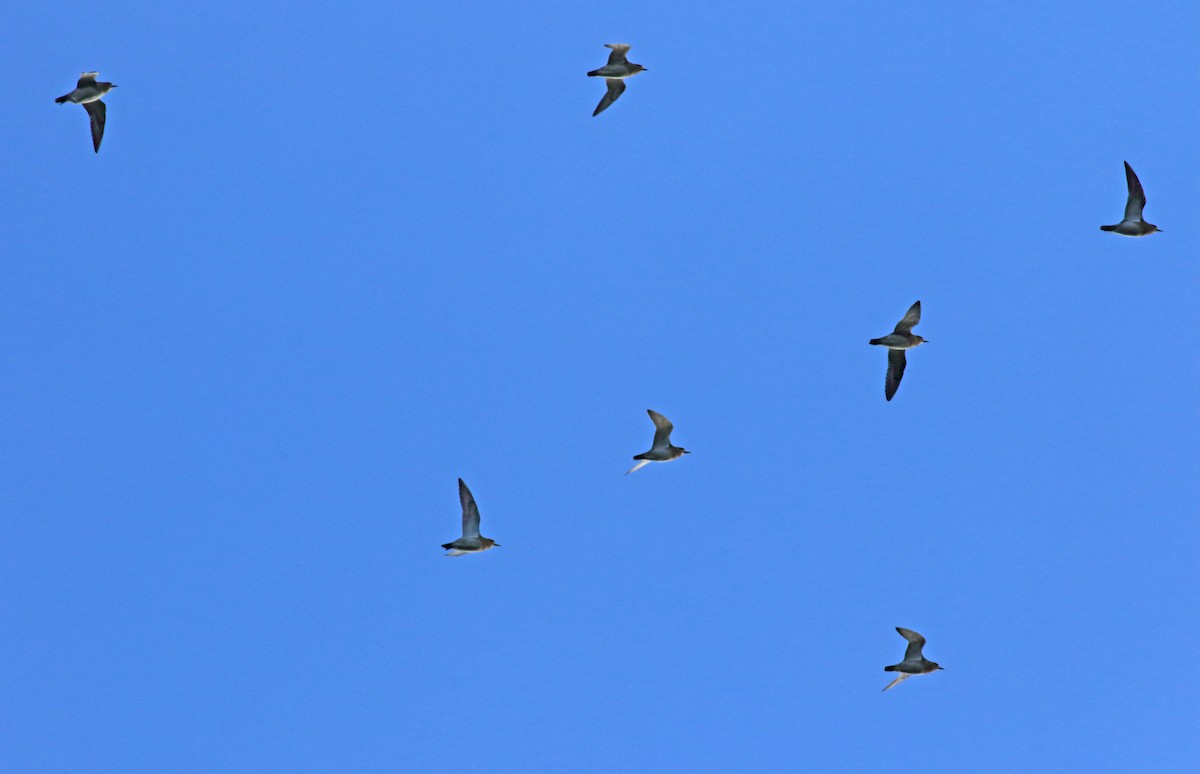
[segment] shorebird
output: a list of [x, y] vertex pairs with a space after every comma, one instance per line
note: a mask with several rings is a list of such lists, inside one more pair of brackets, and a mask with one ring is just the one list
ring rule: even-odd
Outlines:
[[68, 102], [82, 105], [89, 115], [94, 151], [98, 153], [103, 136], [106, 118], [106, 105], [99, 99], [112, 89], [116, 88], [116, 84], [96, 81], [97, 72], [86, 72], [81, 74], [75, 89], [67, 94], [55, 99], [55, 103], [62, 104]]
[[672, 445], [670, 441], [670, 435], [673, 429], [672, 423], [664, 416], [648, 408], [647, 412], [656, 427], [652, 448], [646, 452], [632, 457], [639, 462], [626, 473], [627, 475], [652, 462], [663, 462], [670, 461], [690, 452], [682, 448]]
[[462, 506], [462, 537], [441, 546], [448, 551], [447, 556], [459, 556], [464, 554], [484, 551], [499, 545], [489, 538], [480, 535], [480, 514], [474, 499], [471, 493], [461, 478], [458, 479], [460, 499]]
[[900, 672], [900, 675], [882, 690], [885, 691], [914, 675], [928, 673], [943, 669], [937, 663], [927, 660], [923, 657], [922, 650], [926, 642], [925, 638], [917, 632], [901, 627], [896, 627], [896, 631], [909, 642], [905, 653], [904, 660], [897, 664], [883, 667], [886, 672]]
[[1146, 199], [1141, 183], [1127, 160], [1124, 164], [1127, 180], [1128, 196], [1123, 219], [1119, 224], [1100, 226], [1101, 231], [1112, 232], [1131, 237], [1142, 237], [1161, 230], [1158, 227], [1143, 220], [1142, 214]]
[[894, 332], [883, 337], [869, 340], [870, 344], [888, 347], [888, 365], [885, 382], [885, 399], [890, 401], [896, 393], [906, 367], [906, 359], [905, 350], [913, 348], [928, 340], [911, 333], [912, 328], [920, 321], [921, 309], [920, 300], [913, 304], [899, 323], [895, 326]]
[[628, 62], [626, 54], [632, 46], [626, 44], [605, 44], [612, 52], [605, 66], [587, 73], [588, 77], [605, 77], [608, 90], [595, 109], [593, 117], [605, 110], [618, 99], [625, 89], [624, 79], [646, 70], [642, 65]]

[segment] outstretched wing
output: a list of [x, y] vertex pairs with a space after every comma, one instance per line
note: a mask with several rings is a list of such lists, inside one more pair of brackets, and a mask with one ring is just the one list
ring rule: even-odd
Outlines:
[[647, 410], [647, 411], [656, 428], [652, 448], [657, 449], [662, 448], [666, 448], [670, 446], [670, 436], [673, 429], [672, 423], [664, 416], [653, 410]]
[[1144, 207], [1146, 203], [1146, 198], [1140, 181], [1129, 164], [1124, 163], [1127, 178], [1128, 196], [1124, 217], [1124, 221], [1141, 221]]
[[628, 475], [643, 467], [652, 461], [647, 459], [642, 459], [637, 462], [631, 469], [626, 472], [626, 475]]
[[81, 73], [81, 77], [77, 80], [77, 88], [81, 88], [85, 86], [94, 84], [99, 73], [97, 72], [89, 72]]
[[925, 638], [917, 632], [901, 627], [896, 627], [897, 632], [906, 639], [909, 643], [905, 653], [904, 661], [919, 661], [923, 659], [922, 652], [923, 647], [926, 642]]
[[106, 118], [106, 105], [100, 100], [91, 101], [82, 105], [89, 115], [91, 131], [94, 147], [94, 151], [98, 153], [104, 133]]
[[605, 44], [605, 46], [613, 50], [608, 59], [608, 65], [627, 63], [626, 53], [632, 48], [629, 44]]
[[896, 326], [894, 330], [895, 333], [902, 333], [906, 334], [911, 333], [912, 328], [919, 323], [921, 314], [921, 306], [919, 300], [911, 306], [902, 319]]
[[617, 100], [624, 91], [626, 87], [623, 79], [606, 78], [607, 90], [604, 96], [599, 103], [593, 113], [593, 117], [607, 109], [611, 104]]
[[461, 478], [458, 480], [460, 499], [462, 506], [462, 532], [464, 538], [480, 537], [480, 515], [473, 496]]
[[894, 397], [903, 376], [906, 366], [906, 358], [904, 350], [898, 350], [888, 349], [888, 366], [885, 381], [885, 397], [888, 402]]
[[903, 681], [912, 676], [910, 673], [900, 673], [898, 677], [886, 686], [882, 691], [886, 691], [891, 688]]

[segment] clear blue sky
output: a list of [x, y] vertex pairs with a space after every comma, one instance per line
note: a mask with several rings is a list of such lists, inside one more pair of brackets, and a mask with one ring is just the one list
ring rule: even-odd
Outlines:
[[[5, 40], [0, 327], [0, 768], [19, 772], [414, 771], [1194, 771], [1198, 768], [1200, 362], [1190, 341], [1199, 329], [1200, 15], [1195, 3], [624, 3], [396, 3], [10, 4], [0, 14]], [[883, 399], [885, 352], [867, 345], [921, 299], [923, 336], [894, 402]], [[53, 104], [85, 69], [114, 82], [103, 148], [93, 154], [83, 109]], [[1099, 231], [1124, 210], [1124, 159], [1140, 174], [1160, 234], [1136, 241]], [[438, 545], [459, 535], [458, 476], [472, 487], [496, 551], [448, 560]], [[606, 42], [630, 42], [630, 59], [648, 67], [608, 111], [594, 119]], [[893, 626], [918, 629], [945, 670], [880, 693], [905, 647]], [[669, 416], [689, 457], [622, 476], [653, 435], [647, 407]]]

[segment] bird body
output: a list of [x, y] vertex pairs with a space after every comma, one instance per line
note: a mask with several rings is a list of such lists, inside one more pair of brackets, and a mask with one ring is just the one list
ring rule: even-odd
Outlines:
[[614, 64], [609, 64], [587, 73], [591, 77], [603, 77], [607, 79], [618, 79], [623, 80], [646, 69], [639, 65], [634, 65], [627, 62], [621, 62]]
[[67, 102], [78, 104], [85, 104], [98, 100], [117, 85], [109, 82], [96, 82], [97, 72], [82, 73], [77, 83], [77, 87], [66, 95], [56, 98], [55, 102], [61, 104]]
[[100, 98], [117, 86], [113, 83], [96, 81], [97, 72], [86, 72], [81, 74], [75, 89], [68, 93], [55, 99], [56, 103], [61, 104], [66, 103], [81, 104], [89, 116], [90, 125], [94, 148], [94, 152], [98, 153], [103, 136], [106, 119], [106, 105]]
[[1145, 221], [1142, 216], [1143, 210], [1146, 203], [1146, 198], [1140, 181], [1126, 160], [1124, 166], [1126, 171], [1128, 195], [1123, 219], [1119, 224], [1100, 226], [1101, 231], [1111, 232], [1130, 237], [1143, 237], [1161, 230], [1158, 227]]
[[910, 308], [896, 326], [893, 332], [882, 337], [869, 340], [869, 344], [883, 346], [888, 349], [888, 366], [885, 379], [885, 397], [888, 402], [894, 397], [906, 367], [906, 359], [905, 350], [911, 349], [926, 341], [923, 337], [913, 334], [911, 329], [920, 322], [921, 308], [919, 299]]
[[448, 551], [447, 556], [455, 556], [484, 551], [499, 545], [495, 541], [480, 534], [480, 515], [473, 496], [461, 478], [458, 479], [460, 499], [462, 507], [462, 537], [441, 546]]
[[883, 667], [885, 672], [900, 672], [900, 675], [882, 690], [885, 691], [914, 675], [924, 674], [943, 669], [937, 663], [924, 659], [922, 651], [926, 641], [924, 637], [915, 631], [901, 627], [896, 627], [896, 631], [908, 641], [904, 660], [897, 664]]
[[873, 345], [881, 345], [892, 350], [905, 350], [914, 348], [925, 341], [921, 337], [909, 334], [892, 333], [880, 338], [872, 339], [869, 343]]
[[630, 50], [631, 46], [627, 44], [604, 44], [612, 50], [607, 65], [587, 73], [588, 77], [605, 77], [607, 86], [607, 91], [593, 113], [593, 117], [603, 111], [619, 98], [625, 89], [624, 79], [646, 70], [642, 65], [629, 62], [626, 57], [626, 53]]
[[666, 417], [653, 410], [646, 410], [656, 428], [653, 444], [651, 449], [632, 458], [639, 462], [628, 471], [627, 475], [652, 462], [667, 462], [678, 458], [684, 454], [691, 453], [682, 448], [672, 445], [670, 441], [670, 435], [673, 430], [673, 425]]

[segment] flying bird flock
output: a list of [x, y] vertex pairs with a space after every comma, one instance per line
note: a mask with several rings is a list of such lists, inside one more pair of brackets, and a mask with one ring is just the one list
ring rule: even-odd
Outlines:
[[[869, 344], [887, 349], [887, 366], [884, 387], [884, 399], [890, 402], [895, 398], [907, 366], [907, 353], [927, 340], [912, 332], [921, 320], [921, 301], [915, 301], [889, 334], [869, 340]], [[78, 80], [75, 89], [55, 99], [58, 104], [71, 103], [82, 105], [88, 115], [94, 152], [99, 152], [105, 129], [106, 107], [101, 98], [117, 87], [114, 83], [97, 81], [98, 72], [83, 72]], [[605, 79], [606, 90], [592, 115], [596, 116], [610, 108], [624, 93], [627, 79], [648, 69], [627, 59], [631, 46], [623, 43], [604, 44], [612, 51], [605, 66], [588, 72], [587, 76]], [[449, 557], [483, 552], [500, 545], [490, 538], [482, 536], [480, 529], [480, 512], [472, 493], [460, 477], [458, 485], [462, 516], [460, 537], [442, 545]], [[1122, 220], [1117, 224], [1100, 226], [1101, 230], [1131, 237], [1144, 237], [1159, 231], [1158, 227], [1144, 220], [1143, 213], [1147, 200], [1141, 183], [1131, 166], [1124, 162], [1128, 196]], [[883, 669], [900, 674], [882, 690], [887, 690], [914, 675], [928, 674], [943, 669], [936, 663], [924, 658], [925, 637], [910, 629], [896, 626], [896, 630], [908, 643], [903, 660]], [[651, 449], [633, 457], [636, 463], [626, 474], [632, 473], [653, 462], [675, 461], [690, 452], [671, 443], [673, 424], [662, 413], [647, 409], [655, 429]]]

